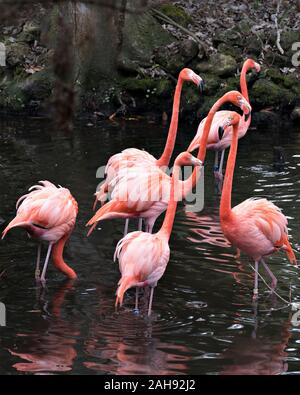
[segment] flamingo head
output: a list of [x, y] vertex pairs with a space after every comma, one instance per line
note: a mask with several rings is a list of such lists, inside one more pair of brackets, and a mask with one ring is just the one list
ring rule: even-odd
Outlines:
[[203, 164], [201, 160], [195, 157], [190, 153], [186, 151], [178, 155], [178, 156], [175, 161], [175, 164], [178, 166], [202, 166], [202, 164]]
[[247, 70], [250, 69], [255, 69], [257, 73], [259, 73], [261, 69], [261, 65], [253, 60], [254, 59], [247, 59], [244, 64]]
[[192, 82], [199, 87], [200, 92], [203, 93], [204, 87], [204, 82], [202, 78], [192, 70], [188, 68], [184, 68], [180, 73], [179, 77], [183, 80], [186, 81], [190, 81]]
[[241, 109], [245, 115], [247, 115], [251, 113], [252, 109], [250, 104], [249, 103], [240, 92], [236, 91], [230, 91], [223, 96], [223, 100], [226, 101], [228, 101], [232, 103]]

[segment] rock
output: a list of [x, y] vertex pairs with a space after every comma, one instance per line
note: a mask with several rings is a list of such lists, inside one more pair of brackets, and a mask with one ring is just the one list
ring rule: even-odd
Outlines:
[[179, 6], [178, 6], [171, 4], [163, 4], [156, 8], [161, 12], [163, 13], [167, 16], [172, 19], [176, 22], [184, 27], [187, 27], [189, 23], [193, 22], [192, 21], [191, 17], [184, 11], [184, 9]]
[[278, 126], [280, 123], [280, 117], [278, 113], [272, 111], [266, 110], [262, 110], [264, 111], [254, 112], [252, 115], [252, 124], [259, 128], [265, 128], [270, 129], [274, 127], [274, 125]]
[[296, 95], [291, 91], [280, 86], [269, 80], [261, 78], [255, 82], [252, 88], [250, 93], [251, 101], [255, 102], [258, 107], [262, 108], [272, 106], [279, 106], [277, 105], [284, 106], [289, 105], [296, 99]]
[[17, 39], [18, 42], [33, 43], [34, 41], [39, 39], [41, 33], [41, 29], [39, 25], [34, 23], [33, 21], [27, 21], [23, 27], [23, 30]]
[[123, 31], [123, 41], [121, 54], [123, 59], [128, 59], [132, 61], [142, 62], [145, 64], [151, 65], [151, 57], [155, 48], [168, 45], [173, 41], [172, 37], [167, 33], [150, 13], [146, 13], [139, 15], [131, 14], [127, 13], [125, 19], [125, 25]]
[[222, 53], [226, 55], [229, 55], [236, 59], [236, 58], [240, 58], [242, 54], [242, 50], [239, 46], [233, 45], [229, 45], [224, 43], [220, 43], [218, 46], [218, 52]]
[[198, 45], [195, 41], [187, 39], [180, 42], [174, 42], [168, 46], [162, 46], [154, 51], [154, 61], [160, 65], [170, 73], [177, 77], [177, 76], [181, 69], [188, 65], [193, 59], [197, 57], [199, 49]]
[[30, 53], [30, 49], [27, 45], [19, 43], [14, 43], [10, 45], [7, 45], [6, 49], [7, 53], [6, 61], [8, 66], [15, 67], [18, 65], [23, 64], [26, 58]]
[[229, 55], [221, 54], [217, 53], [212, 55], [208, 61], [198, 63], [196, 66], [196, 71], [200, 73], [204, 73], [206, 72], [217, 75], [221, 77], [228, 77], [234, 75], [237, 69], [237, 65], [236, 61], [233, 57]]
[[51, 73], [47, 70], [43, 70], [28, 77], [24, 82], [21, 89], [26, 101], [26, 102], [35, 101], [43, 101], [49, 98], [51, 94], [54, 84], [54, 78]]
[[295, 122], [298, 122], [299, 124], [300, 120], [300, 107], [295, 107], [291, 114], [291, 120]]
[[293, 44], [296, 42], [300, 42], [300, 32], [298, 28], [297, 30], [293, 30], [283, 31], [281, 35], [281, 40], [280, 42], [282, 47], [286, 52], [290, 52]]

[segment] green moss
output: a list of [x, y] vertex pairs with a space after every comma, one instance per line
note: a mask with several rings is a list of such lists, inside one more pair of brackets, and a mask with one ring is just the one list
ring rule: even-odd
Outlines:
[[122, 88], [131, 92], [145, 92], [152, 89], [156, 87], [156, 81], [151, 78], [145, 78], [141, 79], [133, 78], [128, 78], [122, 81], [121, 80], [121, 84]]
[[281, 87], [273, 82], [266, 79], [261, 79], [256, 81], [250, 93], [251, 101], [253, 97], [253, 99], [258, 105], [262, 107], [266, 106], [287, 105], [294, 101], [297, 95], [290, 90]]
[[157, 8], [157, 9], [176, 22], [185, 27], [187, 27], [190, 22], [191, 24], [192, 19], [184, 10], [184, 9], [178, 6], [171, 4], [164, 4], [158, 7]]

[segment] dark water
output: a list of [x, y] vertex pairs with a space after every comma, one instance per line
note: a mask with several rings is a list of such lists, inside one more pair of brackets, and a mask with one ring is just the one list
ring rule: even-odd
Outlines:
[[[123, 221], [106, 222], [90, 238], [86, 238], [85, 224], [91, 215], [93, 195], [97, 182], [95, 175], [98, 166], [106, 162], [110, 155], [130, 146], [142, 147], [158, 156], [165, 139], [165, 131], [161, 127], [149, 124], [105, 124], [95, 127], [78, 125], [72, 137], [53, 131], [47, 121], [31, 119], [25, 121], [1, 120], [0, 184], [0, 220], [12, 219], [16, 200], [36, 181], [46, 179], [69, 188], [78, 201], [80, 209], [77, 225], [65, 252], [66, 259], [80, 276], [75, 284], [69, 283], [50, 266], [47, 287], [44, 291], [35, 286], [34, 273], [36, 246], [21, 229], [13, 231], [0, 245], [0, 273], [4, 271], [0, 279], [0, 301], [7, 305], [7, 328], [0, 328], [0, 374], [48, 373], [91, 374], [227, 374], [231, 373], [290, 374], [300, 372], [300, 329], [291, 324], [292, 311], [280, 299], [271, 296], [266, 286], [260, 284], [260, 298], [257, 306], [253, 306], [251, 295], [253, 280], [248, 258], [244, 255], [239, 262], [234, 259], [234, 251], [223, 238], [219, 227], [218, 210], [219, 200], [211, 173], [213, 154], [208, 152], [206, 167], [206, 193], [205, 210], [198, 214], [186, 214], [182, 205], [178, 210], [171, 243], [172, 254], [167, 271], [156, 290], [153, 315], [149, 320], [142, 305], [141, 315], [133, 315], [134, 292], [128, 292], [124, 307], [119, 312], [114, 311], [115, 291], [119, 276], [118, 267], [112, 260], [115, 245], [122, 235]], [[300, 250], [300, 197], [300, 130], [284, 130], [281, 138], [266, 132], [251, 131], [240, 143], [234, 186], [233, 204], [252, 196], [265, 196], [282, 208], [288, 217], [291, 239], [295, 249]], [[300, 300], [300, 285], [299, 272], [287, 262], [284, 254], [280, 253], [268, 259], [278, 279], [278, 293], [288, 300], [291, 287], [293, 301]], [[282, 173], [273, 170], [273, 145], [280, 145], [285, 149], [286, 165]], [[193, 133], [182, 127], [176, 152], [186, 148]]]

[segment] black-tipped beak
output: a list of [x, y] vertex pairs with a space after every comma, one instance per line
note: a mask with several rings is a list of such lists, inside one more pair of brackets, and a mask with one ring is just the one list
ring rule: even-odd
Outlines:
[[199, 90], [201, 94], [204, 92], [204, 87], [205, 85], [203, 80], [201, 80], [199, 84]]
[[245, 121], [246, 123], [251, 115], [251, 112], [247, 113], [249, 114], [244, 114], [245, 118]]
[[218, 132], [219, 140], [221, 140], [224, 134], [224, 129], [221, 125], [218, 129]]

